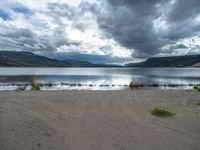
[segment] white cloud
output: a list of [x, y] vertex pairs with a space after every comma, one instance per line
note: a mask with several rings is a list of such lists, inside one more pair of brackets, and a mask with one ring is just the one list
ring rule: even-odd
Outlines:
[[[95, 16], [92, 11], [90, 7], [97, 6], [98, 1], [92, 0], [29, 0], [6, 0], [3, 4], [10, 13], [12, 19], [8, 21], [0, 18], [0, 31], [4, 32], [4, 34], [15, 32], [16, 29], [26, 29], [30, 31], [34, 36], [34, 43], [20, 43], [19, 39], [12, 39], [14, 43], [22, 46], [16, 46], [17, 50], [21, 49], [36, 52], [41, 51], [40, 53], [45, 50], [44, 54], [49, 52], [47, 51], [54, 51], [54, 53], [70, 54], [71, 53], [83, 54], [94, 55], [106, 55], [112, 57], [127, 58], [131, 59], [131, 50], [122, 47], [116, 42], [111, 38], [105, 38], [98, 26]], [[31, 14], [27, 14], [17, 13], [12, 11], [12, 7], [16, 5], [26, 7], [35, 13]], [[50, 2], [54, 5], [53, 3], [57, 4], [53, 12], [49, 7]], [[70, 11], [71, 15], [75, 15], [71, 18], [70, 16], [65, 15], [65, 13], [70, 13], [64, 11]], [[6, 49], [9, 49], [10, 44], [8, 44]], [[81, 7], [81, 5], [84, 1], [85, 5]], [[66, 10], [68, 6], [69, 10]]]
[[[0, 50], [23, 50], [47, 55], [52, 57], [60, 55], [79, 54], [105, 56], [107, 62], [108, 62], [108, 58], [116, 64], [117, 60], [112, 58], [118, 58], [124, 61], [136, 61], [133, 57], [144, 58], [154, 55], [178, 55], [198, 53], [200, 44], [199, 37], [194, 35], [199, 35], [198, 31], [198, 27], [200, 23], [200, 15], [194, 15], [194, 18], [189, 17], [181, 21], [172, 21], [175, 19], [172, 13], [177, 5], [178, 0], [172, 0], [168, 3], [156, 3], [154, 8], [154, 3], [145, 0], [144, 6], [151, 9], [152, 7], [152, 14], [147, 14], [140, 12], [143, 7], [140, 9], [132, 9], [133, 0], [129, 2], [130, 6], [122, 5], [129, 1], [126, 1], [122, 3], [118, 0], [111, 6], [109, 0], [32, 0], [1, 0], [1, 9], [7, 13], [11, 19], [5, 20], [0, 17]], [[19, 13], [13, 10], [14, 7], [23, 7], [31, 11], [31, 13]], [[189, 48], [171, 49], [171, 48], [182, 44]], [[137, 2], [133, 6], [142, 6], [143, 3]], [[112, 6], [119, 3], [121, 6]], [[178, 16], [183, 16], [177, 11]], [[193, 22], [188, 25], [188, 20]], [[151, 31], [151, 22], [153, 23]]]

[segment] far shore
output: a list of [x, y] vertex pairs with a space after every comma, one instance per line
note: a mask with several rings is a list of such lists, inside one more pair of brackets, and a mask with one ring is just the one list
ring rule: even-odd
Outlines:
[[[45, 150], [104, 150], [200, 150], [200, 93], [195, 91], [136, 91], [126, 90], [124, 91], [46, 91], [22, 91], [0, 92], [0, 150], [36, 150], [40, 149]], [[163, 118], [151, 115], [151, 110], [155, 107], [159, 107], [164, 108], [177, 115], [173, 117]]]

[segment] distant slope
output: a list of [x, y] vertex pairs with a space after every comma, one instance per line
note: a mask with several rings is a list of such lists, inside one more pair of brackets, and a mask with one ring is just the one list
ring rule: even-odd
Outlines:
[[[0, 51], [0, 67], [119, 67], [119, 66], [99, 64], [100, 65], [89, 63], [91, 62], [83, 61], [70, 60], [60, 61], [55, 59], [51, 59], [43, 56], [41, 56], [28, 52], [20, 51], [22, 52], [10, 51]], [[188, 56], [184, 56], [166, 57], [159, 57], [149, 58], [147, 61], [139, 63], [133, 63], [125, 65], [125, 67], [200, 67], [200, 55], [192, 55]]]
[[190, 55], [188, 56], [182, 56], [166, 57], [158, 57], [150, 58], [144, 62], [138, 63], [134, 63], [128, 64], [125, 66], [130, 67], [200, 67], [200, 55]]
[[0, 67], [91, 67], [100, 66], [87, 62], [71, 60], [61, 61], [53, 59], [48, 58], [43, 56], [40, 56], [29, 52], [25, 52], [7, 51], [0, 51]]

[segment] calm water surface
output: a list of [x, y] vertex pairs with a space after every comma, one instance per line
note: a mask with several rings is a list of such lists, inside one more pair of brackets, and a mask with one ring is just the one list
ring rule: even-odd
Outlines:
[[[0, 90], [15, 90], [19, 87], [25, 86], [26, 91], [31, 89], [30, 83], [33, 78], [44, 85], [41, 89], [44, 90], [112, 90], [129, 89], [129, 85], [131, 81], [142, 84], [147, 85], [157, 84], [162, 86], [154, 88], [157, 89], [189, 89], [193, 88], [193, 85], [200, 83], [200, 69], [196, 68], [0, 68]], [[146, 86], [142, 89], [149, 89], [151, 86]], [[51, 83], [54, 85], [52, 86], [47, 86], [47, 84]], [[81, 85], [70, 85], [74, 83], [78, 83]], [[178, 86], [166, 86], [168, 85], [180, 85]]]

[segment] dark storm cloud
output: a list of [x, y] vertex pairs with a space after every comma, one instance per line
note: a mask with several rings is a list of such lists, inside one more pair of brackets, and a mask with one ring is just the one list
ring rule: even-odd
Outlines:
[[168, 18], [170, 22], [175, 22], [180, 21], [180, 22], [196, 17], [198, 14], [199, 16], [200, 8], [200, 1], [198, 0], [175, 0], [175, 2], [171, 9], [173, 10], [169, 13]]
[[[126, 0], [122, 1], [118, 0], [108, 0], [109, 3], [107, 7], [107, 8], [111, 10], [103, 16], [99, 16], [98, 20], [99, 24], [99, 27], [112, 36], [115, 40], [119, 42], [124, 46], [128, 48], [132, 48], [136, 49], [136, 52], [141, 52], [141, 53], [150, 55], [155, 53], [159, 47], [161, 47], [165, 41], [162, 41], [160, 36], [154, 31], [153, 21], [158, 18], [160, 14], [156, 7], [159, 4], [163, 4], [167, 2], [168, 1], [151, 0], [153, 1], [145, 0]], [[136, 53], [133, 55], [137, 55]]]
[[[94, 2], [83, 0], [78, 6], [65, 2], [57, 1], [59, 2], [50, 3], [41, 0], [41, 7], [30, 0], [35, 6], [21, 4], [21, 1], [9, 2], [6, 0], [1, 0], [2, 7], [0, 10], [0, 50], [21, 50], [33, 52], [37, 52], [46, 56], [62, 58], [71, 58], [83, 60], [87, 60], [100, 63], [121, 63], [129, 60], [131, 57], [113, 57], [117, 49], [132, 50], [132, 54], [132, 58], [147, 58], [152, 56], [165, 54], [172, 55], [176, 55], [176, 51], [180, 53], [186, 49], [190, 54], [194, 52], [196, 53], [200, 52], [197, 39], [200, 34], [200, 0], [102, 0]], [[195, 39], [189, 45], [180, 40], [189, 39]], [[59, 54], [58, 49], [63, 47], [70, 47], [62, 50]], [[87, 43], [87, 37], [95, 38]], [[91, 55], [96, 51], [103, 52], [96, 55]], [[69, 32], [76, 30], [79, 32]], [[80, 49], [85, 47], [85, 51]], [[114, 41], [114, 44], [108, 40]], [[75, 54], [71, 53], [78, 52]], [[103, 43], [102, 45], [98, 43]], [[107, 56], [111, 54], [112, 56]]]
[[172, 40], [179, 40], [179, 39], [191, 37], [199, 34], [200, 28], [200, 22], [198, 22], [195, 20], [200, 14], [200, 1], [198, 0], [176, 0], [169, 13], [169, 14], [166, 15], [167, 20], [169, 23], [170, 27], [168, 33], [165, 34], [167, 35], [166, 37]]
[[[178, 40], [189, 37], [194, 36], [199, 33], [200, 28], [200, 24], [194, 22], [195, 17], [197, 17], [200, 13], [200, 0], [175, 0], [173, 5], [171, 0], [123, 0], [107, 0], [108, 3], [105, 3], [106, 8], [106, 12], [102, 15], [98, 17], [99, 26], [108, 36], [112, 37], [121, 44], [121, 45], [131, 49], [135, 49], [132, 56], [141, 57], [149, 57], [156, 54], [160, 52], [161, 48], [169, 44], [174, 44]], [[154, 24], [155, 19], [156, 20], [162, 17], [167, 23], [167, 29], [163, 31], [156, 31]], [[168, 9], [168, 13], [165, 9]]]

